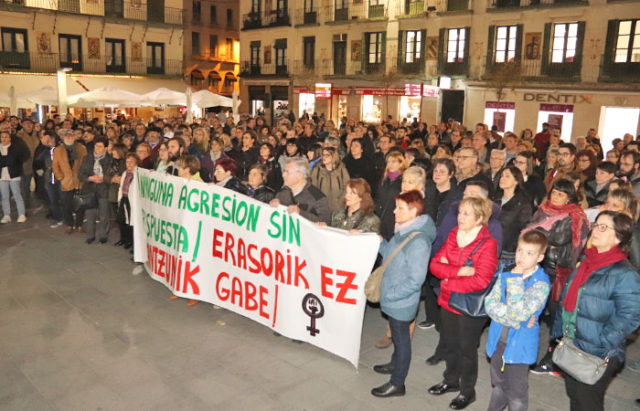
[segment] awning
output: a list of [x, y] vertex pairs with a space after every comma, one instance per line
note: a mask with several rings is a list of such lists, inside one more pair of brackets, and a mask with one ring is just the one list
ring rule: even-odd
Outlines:
[[204, 80], [204, 77], [201, 71], [199, 70], [192, 70], [190, 74], [193, 79], [200, 80]]
[[221, 76], [220, 75], [217, 71], [210, 71], [208, 74], [208, 79], [211, 80], [215, 81], [219, 81], [221, 80]]
[[227, 72], [225, 75], [225, 82], [236, 82], [237, 80], [237, 79], [233, 73]]

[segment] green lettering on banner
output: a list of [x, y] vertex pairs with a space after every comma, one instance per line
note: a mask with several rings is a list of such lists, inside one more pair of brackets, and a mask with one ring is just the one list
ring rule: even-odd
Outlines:
[[160, 181], [138, 173], [139, 189], [141, 198], [145, 198], [155, 203], [170, 207], [172, 202], [174, 189], [172, 184], [168, 182]]
[[184, 226], [172, 222], [159, 219], [150, 213], [141, 210], [142, 214], [143, 224], [147, 237], [150, 238], [157, 243], [162, 244], [174, 250], [183, 252], [184, 253], [188, 252], [188, 244], [189, 244], [187, 232]]
[[180, 209], [184, 209], [186, 208], [187, 200], [187, 186], [183, 185], [180, 192], [178, 204], [178, 208]]
[[196, 241], [194, 249], [194, 252], [192, 257], [192, 261], [195, 262], [196, 260], [199, 249], [200, 240], [202, 224], [202, 221], [199, 221], [197, 237], [196, 236]]
[[272, 238], [280, 238], [283, 242], [291, 244], [295, 242], [296, 246], [300, 246], [300, 223], [298, 219], [284, 213], [281, 214], [277, 209], [270, 215], [270, 221], [271, 227], [267, 229], [267, 234]]

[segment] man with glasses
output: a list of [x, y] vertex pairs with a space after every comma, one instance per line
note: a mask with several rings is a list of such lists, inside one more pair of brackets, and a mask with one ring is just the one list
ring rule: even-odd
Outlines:
[[456, 172], [455, 176], [458, 183], [457, 185], [460, 191], [464, 191], [468, 182], [472, 180], [481, 180], [485, 182], [488, 187], [492, 187], [492, 183], [488, 177], [481, 172], [481, 168], [479, 164], [477, 151], [472, 147], [468, 148], [460, 148], [454, 155], [454, 162], [456, 166]]
[[640, 196], [640, 153], [633, 150], [626, 150], [621, 153], [619, 164], [619, 169], [617, 175], [622, 179], [631, 183], [633, 191], [636, 197]]
[[558, 149], [557, 162], [556, 167], [548, 173], [545, 179], [545, 183], [548, 190], [555, 180], [562, 178], [569, 173], [575, 170], [575, 160], [577, 149], [572, 143], [566, 143], [562, 142]]

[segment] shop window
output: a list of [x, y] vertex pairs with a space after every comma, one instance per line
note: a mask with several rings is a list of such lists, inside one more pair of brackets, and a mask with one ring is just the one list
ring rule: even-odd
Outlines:
[[369, 123], [380, 124], [382, 117], [382, 105], [379, 97], [371, 95], [364, 95], [362, 98], [362, 118], [365, 123]]
[[572, 133], [573, 119], [574, 115], [573, 111], [574, 107], [573, 105], [556, 104], [540, 104], [540, 110], [538, 114], [537, 130], [542, 130], [542, 124], [547, 122], [550, 126], [561, 129], [561, 137], [565, 141], [569, 141], [571, 137]]
[[598, 133], [601, 139], [601, 143], [605, 152], [613, 148], [612, 143], [613, 139], [618, 138], [627, 133], [635, 135], [637, 130], [640, 116], [640, 108], [636, 107], [607, 107], [603, 106], [601, 109]]
[[400, 104], [399, 113], [401, 118], [405, 118], [410, 119], [416, 118], [420, 119], [422, 97], [418, 96], [400, 96]]
[[312, 116], [315, 110], [315, 93], [299, 93], [299, 117], [302, 117], [306, 112], [310, 116]]
[[545, 38], [543, 54], [542, 73], [549, 76], [579, 76], [581, 67], [582, 46], [584, 35], [584, 22], [572, 22], [568, 23], [549, 23], [545, 25]]

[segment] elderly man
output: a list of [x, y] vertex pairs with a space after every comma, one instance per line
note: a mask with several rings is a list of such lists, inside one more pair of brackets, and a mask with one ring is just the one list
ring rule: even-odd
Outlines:
[[74, 190], [79, 189], [81, 185], [78, 175], [79, 170], [84, 158], [87, 154], [85, 146], [81, 143], [76, 141], [72, 130], [64, 129], [60, 129], [59, 134], [63, 143], [55, 148], [53, 154], [52, 167], [55, 179], [60, 182], [61, 195], [61, 199], [63, 207], [63, 220], [66, 227], [65, 232], [70, 235], [75, 230], [82, 233], [82, 224], [84, 217], [84, 211], [76, 213], [74, 220], [73, 199]]
[[458, 149], [454, 156], [454, 162], [456, 165], [456, 172], [455, 176], [458, 183], [458, 188], [463, 192], [466, 186], [469, 181], [477, 179], [485, 182], [490, 188], [492, 183], [486, 175], [482, 174], [478, 159], [478, 154], [475, 148], [471, 147]]
[[495, 192], [498, 188], [499, 182], [501, 175], [502, 170], [505, 166], [507, 157], [506, 150], [499, 150], [495, 149], [491, 151], [489, 163], [489, 169], [483, 172], [484, 175], [489, 178], [492, 183], [491, 189]]
[[31, 192], [30, 188], [33, 175], [33, 157], [36, 149], [40, 142], [38, 134], [34, 129], [34, 125], [31, 119], [27, 118], [22, 121], [22, 129], [17, 132], [16, 136], [22, 140], [28, 148], [29, 152], [29, 157], [23, 162], [23, 173], [21, 181], [21, 192], [25, 206], [28, 210], [31, 206], [30, 197]]
[[304, 158], [293, 158], [287, 162], [283, 171], [283, 175], [284, 185], [281, 190], [277, 192], [276, 197], [269, 204], [275, 207], [281, 204], [287, 206], [288, 213], [297, 213], [310, 221], [330, 223], [331, 213], [329, 206], [328, 200], [322, 192], [308, 182], [310, 171], [308, 161]]

